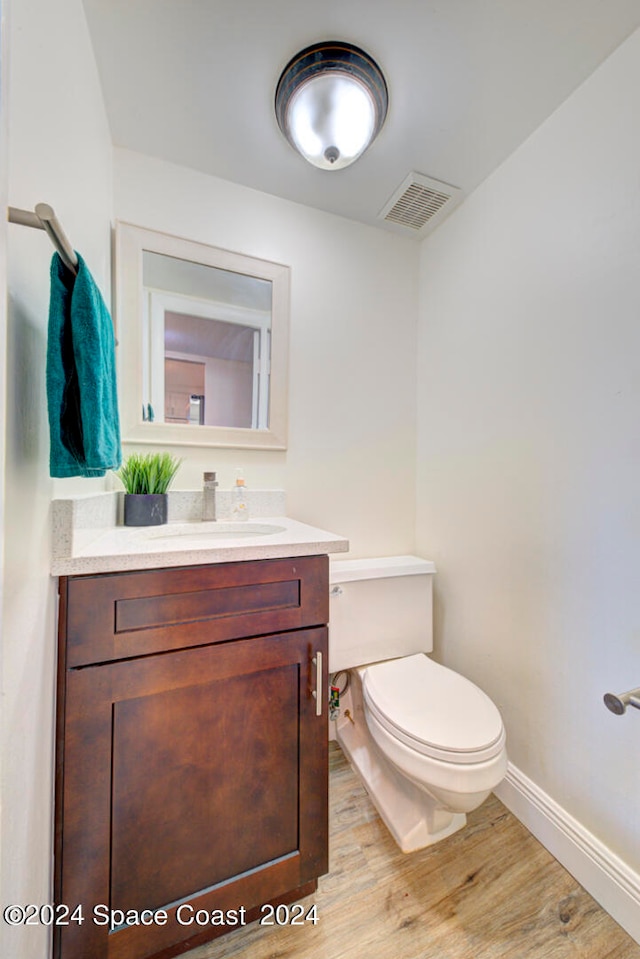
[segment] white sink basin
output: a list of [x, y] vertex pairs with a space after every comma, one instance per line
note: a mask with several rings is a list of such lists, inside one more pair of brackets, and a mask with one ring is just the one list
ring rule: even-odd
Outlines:
[[181, 542], [192, 544], [204, 544], [212, 540], [220, 540], [253, 539], [285, 532], [285, 526], [269, 523], [245, 522], [213, 522], [170, 524], [160, 527], [147, 527], [139, 533], [147, 540], [169, 540], [176, 543]]

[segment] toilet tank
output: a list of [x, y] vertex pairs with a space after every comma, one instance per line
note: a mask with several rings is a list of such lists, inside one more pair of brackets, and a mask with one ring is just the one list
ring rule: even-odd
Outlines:
[[356, 560], [330, 560], [329, 672], [333, 673], [365, 664], [431, 650], [433, 646], [432, 615], [432, 584], [436, 566], [430, 561], [412, 556], [396, 556], [383, 558]]

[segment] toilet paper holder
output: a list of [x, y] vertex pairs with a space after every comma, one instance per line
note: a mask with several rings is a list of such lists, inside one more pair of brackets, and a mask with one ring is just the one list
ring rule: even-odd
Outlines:
[[618, 694], [606, 693], [603, 698], [606, 706], [609, 710], [618, 715], [624, 714], [628, 705], [640, 709], [640, 688], [635, 689], [624, 693]]

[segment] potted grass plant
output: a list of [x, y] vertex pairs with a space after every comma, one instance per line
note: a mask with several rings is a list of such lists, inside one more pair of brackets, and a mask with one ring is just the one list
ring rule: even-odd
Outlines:
[[168, 508], [168, 489], [182, 461], [168, 453], [131, 454], [117, 473], [125, 488], [124, 507], [124, 524], [130, 526], [142, 526], [161, 525], [167, 522]]

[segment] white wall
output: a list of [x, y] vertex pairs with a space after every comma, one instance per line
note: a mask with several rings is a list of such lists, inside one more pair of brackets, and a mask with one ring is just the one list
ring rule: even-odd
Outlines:
[[[8, 97], [7, 93], [9, 72], [8, 67], [9, 33], [8, 20], [8, 2], [0, 3], [0, 210], [4, 210], [8, 205]], [[0, 613], [3, 603], [4, 539], [4, 500], [6, 409], [5, 398], [6, 364], [0, 362]], [[5, 217], [0, 217], [0, 354], [6, 357], [7, 333], [7, 222]], [[2, 831], [4, 795], [2, 786], [4, 765], [3, 708], [5, 684], [4, 677], [4, 665], [2, 651], [2, 634], [0, 631], [0, 876], [4, 839]]]
[[[4, 595], [2, 614], [2, 738], [1, 903], [45, 903], [51, 901], [51, 875], [54, 693], [55, 679], [55, 590], [49, 571], [49, 505], [51, 496], [103, 486], [101, 481], [50, 481], [48, 470], [48, 437], [45, 385], [45, 361], [50, 261], [53, 249], [44, 232], [13, 225], [7, 226], [8, 319], [7, 355]], [[8, 203], [29, 210], [42, 201], [52, 205], [72, 243], [82, 254], [108, 300], [110, 290], [111, 145], [81, 0], [12, 0], [10, 28]], [[48, 955], [49, 929], [35, 927], [13, 929], [0, 922], [0, 955], [26, 959]]]
[[413, 549], [414, 524], [415, 402], [415, 346], [417, 307], [418, 251], [413, 241], [129, 151], [115, 150], [115, 214], [122, 220], [291, 266], [290, 413], [289, 449], [285, 452], [218, 450], [175, 451], [186, 458], [175, 483], [179, 488], [199, 488], [204, 470], [217, 469], [222, 487], [232, 486], [236, 467], [243, 465], [248, 486], [286, 488], [289, 515], [349, 537], [354, 556], [402, 553]]
[[492, 176], [422, 245], [418, 399], [417, 540], [419, 551], [437, 562], [437, 655], [484, 686], [504, 711], [510, 758], [525, 775], [635, 870], [640, 870], [640, 712], [616, 718], [603, 707], [602, 694], [640, 686], [640, 611], [637, 580], [640, 560], [640, 35], [638, 31]]

